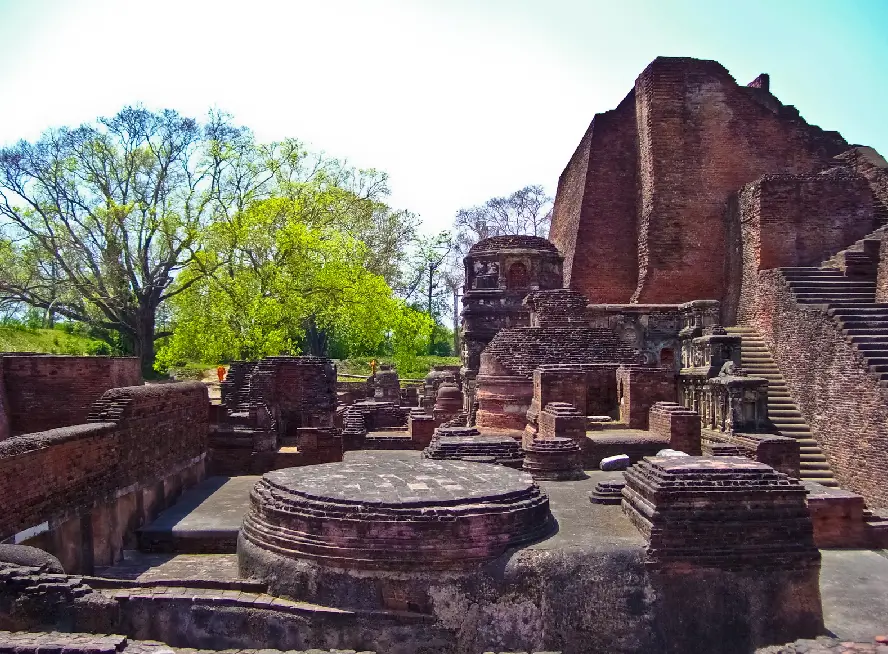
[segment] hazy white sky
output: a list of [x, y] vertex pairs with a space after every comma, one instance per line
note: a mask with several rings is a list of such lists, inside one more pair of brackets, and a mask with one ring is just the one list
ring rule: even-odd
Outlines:
[[37, 137], [45, 127], [88, 121], [134, 102], [200, 116], [210, 107], [224, 108], [264, 140], [293, 136], [359, 166], [386, 170], [391, 176], [392, 205], [420, 213], [428, 231], [446, 228], [459, 208], [539, 182], [554, 193], [558, 177], [594, 113], [613, 108], [631, 88], [635, 78], [657, 54], [717, 58], [744, 84], [763, 71], [772, 74], [772, 89], [784, 102], [796, 104], [807, 120], [888, 154], [888, 83], [888, 0], [775, 0], [737, 1], [621, 0], [573, 2], [500, 0], [263, 2], [190, 1], [0, 0], [0, 144]]

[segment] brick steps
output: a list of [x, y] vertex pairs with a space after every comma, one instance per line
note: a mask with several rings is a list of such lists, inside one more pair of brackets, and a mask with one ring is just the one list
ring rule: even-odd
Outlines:
[[[833, 268], [840, 266], [843, 260], [847, 262], [849, 255], [852, 260], [860, 258], [860, 255], [869, 256], [867, 252], [868, 247], [873, 247], [866, 242], [879, 241], [888, 234], [888, 227], [884, 224], [838, 253], [822, 264], [822, 267]], [[884, 221], [885, 218], [883, 206], [878, 205], [877, 217], [877, 222]]]
[[875, 281], [871, 279], [858, 279], [846, 277], [839, 269], [807, 268], [785, 268], [781, 271], [796, 301], [801, 304], [829, 304], [837, 302], [844, 303], [867, 303], [875, 301]]
[[800, 454], [800, 475], [803, 480], [815, 481], [825, 486], [834, 487], [838, 486], [825, 456], [814, 439], [801, 413], [789, 393], [785, 382], [762, 339], [753, 329], [745, 327], [732, 327], [726, 331], [741, 335], [741, 367], [750, 375], [768, 379], [768, 414], [777, 434], [796, 439], [799, 444]]
[[[875, 282], [870, 278], [855, 278], [853, 274], [866, 274], [872, 264], [873, 251], [877, 251], [878, 240], [867, 237], [842, 253], [845, 258], [847, 277], [840, 270], [825, 268], [785, 268], [780, 270], [796, 300], [801, 304], [823, 304], [825, 312], [836, 321], [845, 340], [862, 355], [867, 371], [877, 379], [883, 388], [888, 388], [888, 303], [875, 303]], [[875, 232], [883, 236], [888, 234], [888, 227], [883, 227]], [[852, 250], [859, 245], [859, 251]]]

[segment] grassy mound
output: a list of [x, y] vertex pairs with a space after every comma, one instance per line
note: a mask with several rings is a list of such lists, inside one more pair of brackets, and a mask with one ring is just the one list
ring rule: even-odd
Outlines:
[[110, 349], [106, 343], [82, 335], [68, 333], [59, 329], [35, 329], [13, 326], [0, 326], [0, 352], [34, 352], [50, 354], [84, 355], [93, 354], [110, 354]]

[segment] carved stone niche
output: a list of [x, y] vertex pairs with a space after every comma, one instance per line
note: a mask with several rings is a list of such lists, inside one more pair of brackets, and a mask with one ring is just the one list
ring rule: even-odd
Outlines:
[[702, 419], [704, 428], [727, 432], [768, 433], [770, 429], [767, 405], [768, 379], [734, 374], [723, 374], [711, 379], [705, 384]]
[[727, 333], [719, 326], [712, 328], [711, 333], [699, 336], [694, 336], [695, 330], [687, 331], [682, 341], [682, 374], [696, 374], [707, 378], [716, 376], [727, 362], [732, 362], [738, 367], [740, 366], [741, 344], [741, 336]]

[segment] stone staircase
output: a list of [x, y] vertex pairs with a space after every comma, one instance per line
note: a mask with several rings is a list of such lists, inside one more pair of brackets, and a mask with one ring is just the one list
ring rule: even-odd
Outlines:
[[863, 358], [870, 373], [877, 377], [881, 386], [888, 389], [888, 303], [875, 303], [875, 282], [871, 279], [856, 279], [844, 277], [839, 270], [815, 268], [785, 268], [781, 270], [797, 302], [801, 304], [819, 304], [837, 323], [847, 342], [853, 345]]
[[870, 305], [875, 302], [875, 280], [868, 278], [856, 278], [845, 276], [839, 269], [811, 267], [780, 268], [796, 301], [801, 304], [836, 305], [834, 304], [856, 305], [863, 304]]
[[768, 407], [769, 417], [774, 426], [774, 432], [782, 436], [794, 438], [800, 443], [800, 477], [804, 480], [816, 482], [828, 487], [837, 487], [838, 484], [822, 451], [816, 442], [796, 404], [789, 393], [784, 380], [761, 337], [754, 329], [743, 326], [727, 328], [727, 332], [741, 335], [741, 367], [751, 376], [762, 377], [768, 379]]
[[881, 240], [888, 237], [888, 224], [877, 219], [879, 226], [873, 231], [822, 263], [821, 268], [833, 268], [842, 269], [851, 268], [851, 273], [855, 272], [856, 264], [865, 263], [869, 269], [871, 264], [878, 262], [878, 254]]

